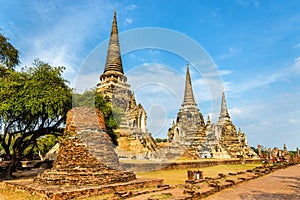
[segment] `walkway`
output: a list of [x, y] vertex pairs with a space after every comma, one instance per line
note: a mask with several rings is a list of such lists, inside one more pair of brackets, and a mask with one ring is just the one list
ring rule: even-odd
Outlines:
[[300, 164], [283, 169], [278, 170], [270, 174], [242, 184], [229, 189], [224, 190], [209, 197], [205, 198], [205, 200], [300, 200]]

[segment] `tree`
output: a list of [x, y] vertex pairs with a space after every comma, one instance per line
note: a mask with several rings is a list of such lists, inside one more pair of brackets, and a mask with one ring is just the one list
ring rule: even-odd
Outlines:
[[[52, 134], [38, 138], [38, 139], [35, 146], [33, 150], [33, 153], [36, 155], [40, 153], [40, 154], [44, 156], [45, 154], [49, 152], [54, 145], [60, 140], [61, 136], [59, 135], [50, 135]], [[30, 159], [32, 155], [29, 155], [29, 157]]]
[[3, 66], [9, 69], [11, 69], [15, 66], [19, 64], [19, 59], [18, 50], [14, 48], [14, 46], [10, 43], [6, 37], [1, 34], [0, 35], [0, 61]]
[[73, 107], [83, 107], [81, 106], [88, 107], [93, 107], [97, 108], [103, 113], [106, 127], [107, 131], [107, 133], [110, 137], [115, 145], [117, 146], [118, 144], [117, 139], [117, 135], [114, 130], [117, 129], [121, 119], [121, 112], [117, 109], [112, 108], [112, 105], [104, 100], [103, 96], [100, 93], [96, 92], [96, 88], [91, 90], [87, 90], [82, 94], [73, 94]]
[[0, 134], [0, 143], [4, 150], [7, 158], [11, 162], [7, 168], [6, 178], [12, 178], [12, 172], [16, 169], [18, 163], [29, 154], [32, 153], [37, 144], [38, 139], [46, 135], [62, 135], [67, 112], [71, 107], [72, 92], [66, 81], [62, 77], [63, 67], [52, 67], [48, 64], [37, 60], [34, 62], [33, 66], [22, 70], [18, 72], [11, 69], [6, 69], [2, 67], [2, 74], [0, 77]]
[[251, 148], [258, 156], [258, 149], [254, 147], [251, 147]]
[[158, 143], [163, 143], [168, 141], [168, 139], [167, 138], [161, 139], [163, 138], [155, 138], [155, 142]]

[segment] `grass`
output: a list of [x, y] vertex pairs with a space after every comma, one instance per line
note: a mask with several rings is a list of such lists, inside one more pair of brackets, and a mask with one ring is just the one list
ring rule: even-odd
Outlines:
[[28, 192], [19, 190], [13, 190], [9, 188], [5, 187], [5, 186], [3, 182], [0, 182], [0, 200], [39, 200], [41, 199], [32, 195]]
[[[187, 180], [187, 168], [182, 170], [165, 170], [150, 172], [137, 172], [136, 174], [138, 178], [153, 178], [164, 179], [164, 183], [171, 185], [184, 184], [185, 180]], [[248, 169], [253, 169], [254, 167], [261, 166], [261, 164], [247, 164], [243, 165], [221, 165], [198, 169], [203, 172], [205, 177], [213, 177], [218, 175], [218, 173], [226, 173], [233, 172], [244, 171]], [[39, 200], [39, 198], [32, 195], [28, 192], [24, 191], [15, 190], [5, 187], [4, 183], [0, 181], [0, 200]], [[80, 200], [99, 200], [106, 199], [112, 196], [114, 194], [108, 194], [104, 195], [86, 198], [80, 198]], [[168, 199], [168, 195], [164, 198]]]
[[92, 197], [84, 198], [77, 198], [74, 200], [108, 200], [106, 199], [110, 198], [114, 196], [114, 194], [103, 194], [105, 195], [100, 195]]
[[157, 194], [149, 196], [154, 199], [156, 198], [162, 200], [168, 200], [172, 198], [172, 194], [163, 193], [161, 194]]
[[[137, 177], [142, 178], [155, 178], [164, 179], [165, 184], [174, 185], [180, 184], [184, 184], [185, 180], [187, 180], [187, 169], [184, 169], [180, 170], [162, 170], [151, 172], [138, 172], [136, 173]], [[204, 168], [200, 168], [199, 170], [204, 172], [203, 173], [204, 177], [213, 177], [218, 175], [218, 173], [227, 173], [232, 172], [245, 171], [248, 169], [253, 169], [254, 167], [261, 166], [261, 164], [246, 164], [244, 165], [221, 165]]]

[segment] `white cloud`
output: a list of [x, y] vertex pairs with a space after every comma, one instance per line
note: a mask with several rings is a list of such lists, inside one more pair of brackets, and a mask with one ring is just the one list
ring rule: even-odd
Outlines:
[[300, 74], [300, 56], [294, 59], [294, 63], [291, 68], [291, 73], [294, 74], [295, 73], [296, 74]]
[[240, 115], [242, 111], [238, 108], [231, 108], [233, 109], [229, 109], [228, 113], [229, 111], [230, 115], [234, 115], [235, 116]]
[[230, 49], [229, 47], [223, 55], [219, 56], [220, 59], [224, 59], [238, 55], [241, 51], [241, 49], [230, 47]]
[[78, 74], [78, 76], [76, 78], [72, 79], [71, 85], [75, 90], [76, 93], [81, 93], [92, 88], [95, 88], [96, 86], [100, 81], [99, 79], [100, 73], [91, 73], [89, 74]]
[[233, 84], [233, 82], [223, 82], [224, 90], [225, 92], [232, 91], [234, 87]]
[[296, 48], [300, 48], [300, 43], [297, 43], [297, 44], [292, 47]]
[[166, 137], [167, 131], [173, 118], [175, 118], [178, 111], [183, 100], [185, 77], [183, 74], [180, 74], [171, 67], [165, 65], [153, 63], [146, 63], [142, 65], [132, 69], [125, 74], [128, 78], [128, 82], [131, 86], [131, 89], [134, 90], [137, 102], [142, 104], [148, 114], [148, 128], [151, 133], [156, 137]]
[[260, 6], [260, 2], [256, 0], [237, 0], [236, 2], [246, 7], [253, 5], [253, 6], [258, 7]]
[[[293, 63], [288, 67], [270, 74], [261, 74], [255, 77], [249, 77], [246, 79], [244, 79], [242, 83], [235, 83], [235, 85], [230, 85], [233, 87], [229, 87], [231, 91], [235, 93], [239, 93], [261, 87], [266, 86], [273, 83], [281, 81], [286, 81], [291, 77], [296, 75], [296, 76], [300, 74], [300, 57], [296, 57], [298, 58], [295, 58]], [[225, 85], [226, 87], [226, 82]]]
[[75, 74], [85, 57], [89, 52], [89, 48], [92, 50], [94, 47], [87, 47], [88, 43], [92, 40], [98, 40], [96, 39], [103, 36], [102, 40], [108, 38], [109, 34], [101, 36], [100, 33], [110, 28], [113, 15], [113, 10], [117, 4], [111, 4], [104, 1], [79, 3], [71, 6], [66, 4], [58, 4], [54, 1], [48, 2], [34, 1], [29, 3], [28, 8], [30, 8], [30, 14], [23, 23], [31, 23], [36, 25], [30, 30], [23, 30], [22, 34], [18, 34], [21, 54], [20, 59], [23, 65], [31, 65], [34, 59], [38, 58], [52, 65], [58, 66], [58, 65], [67, 67], [64, 75], [70, 82], [74, 82]]
[[128, 6], [124, 9], [129, 10], [133, 10], [137, 8], [137, 5], [136, 4], [132, 4]]
[[221, 76], [230, 74], [233, 72], [230, 70], [219, 70], [220, 75], [223, 75]]
[[124, 25], [132, 24], [133, 20], [132, 18], [125, 18]]

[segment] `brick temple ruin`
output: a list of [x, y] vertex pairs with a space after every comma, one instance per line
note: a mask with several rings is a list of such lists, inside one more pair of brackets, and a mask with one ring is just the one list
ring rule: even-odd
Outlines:
[[[97, 92], [101, 93], [105, 100], [111, 103], [114, 108], [118, 108], [122, 113], [122, 118], [118, 129], [114, 131], [118, 134], [118, 145], [115, 150], [119, 158], [126, 159], [151, 160], [164, 160], [175, 159], [179, 157], [184, 157], [192, 159], [211, 158], [260, 158], [248, 145], [246, 134], [239, 129], [237, 130], [230, 118], [224, 92], [222, 94], [221, 109], [218, 122], [213, 124], [208, 115], [206, 123], [203, 116], [198, 107], [194, 97], [189, 67], [186, 70], [186, 79], [185, 84], [184, 99], [175, 121], [169, 129], [167, 134], [168, 138], [168, 142], [162, 145], [157, 145], [147, 127], [147, 113], [141, 104], [136, 102], [134, 94], [127, 82], [127, 78], [124, 74], [119, 41], [116, 12], [114, 12], [110, 38], [104, 70], [100, 77], [100, 81], [97, 85]], [[50, 151], [55, 153], [46, 155], [46, 158], [54, 158], [59, 146], [57, 145]]]
[[63, 137], [60, 141], [57, 157], [53, 164], [52, 168], [47, 170], [43, 173], [38, 175], [34, 182], [50, 185], [101, 185], [122, 182], [127, 182], [136, 179], [134, 172], [127, 172], [122, 169], [119, 164], [118, 157], [114, 150], [113, 144], [109, 136], [107, 135], [103, 116], [99, 110], [91, 108], [74, 108], [67, 113], [67, 123]]
[[239, 129], [237, 132], [235, 125], [231, 121], [228, 111], [224, 91], [222, 94], [221, 109], [218, 122], [215, 124], [211, 123], [209, 116], [205, 125], [203, 116], [198, 108], [194, 98], [191, 79], [190, 76], [189, 67], [186, 68], [186, 80], [185, 85], [184, 100], [178, 113], [176, 121], [172, 125], [168, 132], [168, 141], [175, 146], [183, 146], [193, 154], [201, 158], [258, 158], [257, 154], [251, 149], [247, 143], [246, 135]]
[[147, 117], [146, 112], [141, 104], [137, 104], [135, 98], [134, 94], [127, 82], [127, 78], [124, 74], [122, 63], [118, 34], [116, 12], [114, 12], [112, 27], [104, 72], [100, 77], [100, 82], [97, 86], [97, 92], [101, 93], [106, 101], [111, 103], [113, 107], [121, 109], [122, 113], [122, 117], [120, 127], [115, 131], [118, 135], [118, 147], [116, 147], [116, 151], [121, 158], [136, 158], [139, 156], [143, 159], [150, 159], [155, 157], [156, 145], [153, 138], [149, 132], [148, 132], [146, 123]]
[[293, 154], [290, 153], [287, 148], [286, 144], [283, 144], [283, 149], [277, 148], [279, 147], [269, 148], [262, 148], [260, 144], [257, 145], [258, 152], [258, 156], [263, 160], [270, 162], [294, 162], [296, 161], [297, 163], [300, 157], [300, 151], [298, 147], [296, 149], [295, 153]]
[[[108, 199], [123, 199], [130, 196], [139, 195], [139, 193], [133, 193], [127, 194], [128, 191], [140, 190], [146, 188], [155, 188], [156, 191], [168, 188], [164, 187], [161, 189], [157, 186], [163, 186], [163, 179], [145, 179], [137, 178], [134, 172], [124, 170], [120, 165], [118, 157], [114, 150], [114, 146], [106, 131], [103, 114], [98, 110], [93, 108], [79, 107], [81, 108], [74, 108], [67, 113], [67, 123], [63, 137], [59, 143], [59, 148], [56, 159], [53, 164], [52, 168], [46, 170], [37, 176], [33, 181], [29, 179], [22, 181], [18, 181], [6, 182], [7, 186], [17, 189], [25, 190], [32, 193], [42, 199], [63, 200], [86, 197], [97, 195], [114, 194]], [[125, 191], [125, 194], [119, 193]]]
[[123, 70], [117, 25], [116, 12], [114, 12], [112, 27], [104, 71], [100, 77], [100, 82], [97, 86], [97, 92], [101, 93], [106, 101], [111, 102], [113, 107], [122, 109], [123, 115], [120, 126], [116, 131], [119, 137], [118, 140], [119, 146], [115, 149], [119, 157], [130, 159], [172, 159], [183, 155], [193, 159], [206, 158], [258, 158], [255, 152], [248, 146], [246, 136], [240, 129], [237, 131], [235, 126], [230, 119], [227, 107], [224, 92], [222, 96], [221, 110], [219, 120], [215, 125], [211, 123], [209, 117], [205, 124], [203, 116], [198, 108], [194, 98], [189, 69], [187, 66], [184, 100], [178, 113], [176, 122], [174, 122], [168, 132], [168, 143], [161, 148], [156, 145], [151, 135], [148, 131], [146, 123], [147, 114], [142, 105], [137, 103]]

